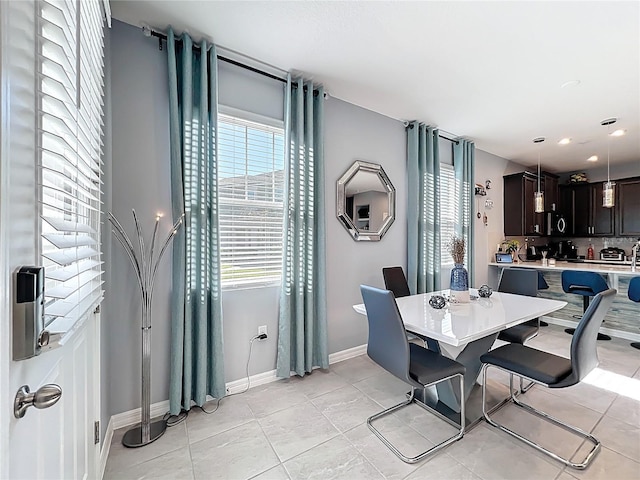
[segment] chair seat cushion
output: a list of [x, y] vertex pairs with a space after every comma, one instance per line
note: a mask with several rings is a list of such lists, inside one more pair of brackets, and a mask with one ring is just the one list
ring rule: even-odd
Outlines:
[[454, 360], [450, 359], [416, 344], [409, 344], [410, 350], [410, 374], [411, 378], [423, 385], [427, 385], [447, 377], [458, 374], [464, 375], [465, 371], [465, 367]]
[[569, 359], [552, 354], [515, 343], [510, 344], [500, 347], [485, 354], [480, 357], [481, 362], [494, 365], [517, 374], [525, 376], [551, 386], [559, 382], [569, 376], [572, 371], [571, 361]]
[[538, 326], [529, 325], [525, 323], [511, 327], [500, 332], [498, 336], [498, 339], [506, 342], [522, 344], [526, 341], [535, 336], [538, 332]]

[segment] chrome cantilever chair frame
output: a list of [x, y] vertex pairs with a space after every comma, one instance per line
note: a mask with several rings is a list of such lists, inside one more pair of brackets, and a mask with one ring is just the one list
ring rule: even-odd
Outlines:
[[[408, 399], [369, 417], [366, 422], [370, 430], [399, 458], [407, 463], [415, 463], [463, 437], [465, 428], [464, 366], [457, 362], [419, 345], [408, 342], [403, 321], [392, 291], [361, 285], [361, 293], [366, 308], [369, 327], [367, 354], [376, 363], [392, 375], [410, 386], [411, 390]], [[415, 399], [416, 391], [423, 391], [428, 387], [450, 380], [459, 376], [460, 400], [460, 419], [458, 432], [449, 438], [413, 457], [409, 457], [400, 452], [373, 424], [374, 421], [414, 403], [420, 406], [426, 411], [432, 410]]]
[[[540, 276], [538, 271], [525, 268], [526, 267], [513, 267], [509, 269], [503, 269], [498, 284], [498, 291], [502, 292], [536, 297], [540, 286]], [[520, 288], [513, 289], [509, 287], [505, 287], [503, 284], [505, 273], [509, 276], [513, 274], [516, 274], [516, 279], [509, 279], [512, 280], [517, 280], [517, 275], [528, 275], [533, 277], [532, 271], [535, 272], [536, 280], [535, 284], [533, 282], [523, 285], [523, 279], [519, 279], [518, 287], [522, 287], [520, 292]], [[535, 382], [531, 382], [525, 385], [522, 377], [520, 377], [520, 393], [524, 394], [535, 385]], [[525, 342], [534, 338], [538, 335], [541, 324], [540, 318], [537, 318], [537, 330], [532, 334], [522, 339], [519, 343], [523, 344]], [[510, 375], [510, 384], [511, 384], [513, 375]], [[507, 341], [500, 338], [500, 333], [498, 338], [502, 341]], [[534, 284], [536, 288], [531, 288]]]
[[[589, 433], [568, 424], [517, 399], [513, 391], [513, 374], [548, 388], [566, 388], [579, 383], [599, 364], [596, 345], [598, 331], [616, 295], [616, 289], [609, 289], [596, 295], [577, 327], [572, 341], [569, 359], [521, 345], [509, 344], [482, 355], [481, 360], [483, 364], [482, 409], [485, 420], [491, 425], [518, 439], [551, 457], [575, 469], [585, 469], [601, 448], [599, 440]], [[517, 406], [559, 426], [593, 444], [592, 448], [581, 463], [564, 458], [491, 419], [486, 409], [486, 380], [489, 366], [498, 368], [510, 374], [510, 401]]]
[[[515, 437], [543, 453], [575, 469], [585, 469], [601, 448], [601, 442], [594, 436], [576, 427], [570, 425], [556, 418], [525, 403], [518, 400], [513, 389], [513, 372], [506, 370], [494, 365], [484, 364], [482, 372], [483, 376], [482, 395], [482, 412], [485, 419], [488, 423], [510, 435]], [[593, 447], [582, 462], [576, 463], [564, 458], [528, 439], [490, 418], [489, 414], [486, 410], [486, 384], [488, 367], [492, 367], [510, 373], [510, 400], [517, 406], [525, 410], [557, 425], [591, 442]], [[548, 387], [550, 386], [528, 377], [517, 375], [531, 381], [531, 384], [538, 384]]]
[[[463, 437], [465, 428], [465, 402], [462, 400], [460, 409], [461, 423], [460, 427], [456, 435], [448, 438], [431, 448], [413, 457], [408, 457], [401, 453], [379, 430], [375, 428], [372, 422], [414, 403], [433, 414], [433, 411], [415, 399], [415, 387], [411, 387], [411, 392], [408, 400], [388, 408], [372, 416], [367, 419], [367, 424], [370, 430], [397, 456], [406, 463], [415, 463], [451, 444]], [[456, 374], [439, 380], [430, 384], [425, 385], [425, 389], [430, 386], [459, 377], [461, 393], [464, 391], [464, 376], [460, 374]]]

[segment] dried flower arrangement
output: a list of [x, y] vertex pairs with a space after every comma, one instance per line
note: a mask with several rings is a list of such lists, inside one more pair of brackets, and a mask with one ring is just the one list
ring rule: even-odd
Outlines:
[[447, 246], [453, 260], [455, 264], [463, 264], [466, 250], [465, 239], [454, 235], [448, 243]]

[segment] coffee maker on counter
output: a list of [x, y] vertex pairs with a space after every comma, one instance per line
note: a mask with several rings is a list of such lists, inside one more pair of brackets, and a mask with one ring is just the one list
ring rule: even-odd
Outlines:
[[577, 247], [573, 244], [571, 240], [562, 240], [558, 242], [549, 242], [549, 249], [548, 258], [553, 258], [562, 260], [571, 259], [578, 259]]

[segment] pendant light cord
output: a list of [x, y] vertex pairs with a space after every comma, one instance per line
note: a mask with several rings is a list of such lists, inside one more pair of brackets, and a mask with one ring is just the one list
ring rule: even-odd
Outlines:
[[608, 133], [607, 140], [607, 174], [608, 184], [610, 184], [610, 122], [607, 126]]
[[541, 146], [539, 147], [538, 156], [538, 193], [542, 192], [541, 191], [541, 183], [540, 178], [541, 174], [540, 169], [540, 156], [541, 156], [540, 152]]

